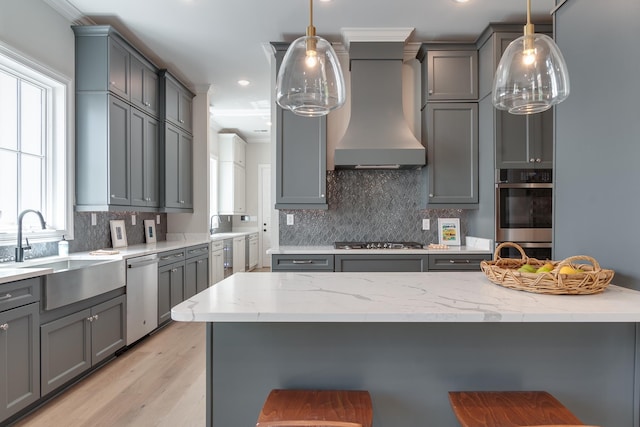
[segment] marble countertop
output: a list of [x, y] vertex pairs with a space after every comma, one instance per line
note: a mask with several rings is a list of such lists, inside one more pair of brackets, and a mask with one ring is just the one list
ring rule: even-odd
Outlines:
[[481, 272], [372, 273], [237, 273], [172, 308], [172, 318], [177, 321], [198, 322], [640, 322], [640, 292], [611, 285], [602, 294], [588, 295], [543, 295], [508, 289], [491, 283]]

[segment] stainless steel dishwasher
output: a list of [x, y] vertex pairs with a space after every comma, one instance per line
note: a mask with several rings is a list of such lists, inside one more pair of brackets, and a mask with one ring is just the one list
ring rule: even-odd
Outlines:
[[126, 344], [130, 345], [156, 329], [158, 324], [158, 256], [156, 254], [127, 259], [127, 266], [126, 290], [127, 300], [127, 337]]

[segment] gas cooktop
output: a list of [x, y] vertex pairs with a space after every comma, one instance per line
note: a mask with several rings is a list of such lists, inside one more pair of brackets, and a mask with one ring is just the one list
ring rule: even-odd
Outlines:
[[334, 242], [334, 249], [403, 249], [422, 249], [423, 245], [419, 243], [415, 242]]

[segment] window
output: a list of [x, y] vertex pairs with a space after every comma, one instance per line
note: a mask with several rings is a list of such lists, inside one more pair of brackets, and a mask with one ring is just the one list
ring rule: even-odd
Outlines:
[[72, 239], [72, 207], [69, 202], [68, 185], [72, 178], [69, 166], [67, 143], [67, 103], [70, 87], [69, 79], [62, 77], [5, 46], [0, 44], [0, 182], [2, 186], [0, 201], [0, 244], [15, 244], [19, 213], [27, 209], [39, 210], [47, 221], [47, 230], [42, 230], [37, 214], [24, 215], [23, 230], [32, 241], [58, 240], [62, 233]]

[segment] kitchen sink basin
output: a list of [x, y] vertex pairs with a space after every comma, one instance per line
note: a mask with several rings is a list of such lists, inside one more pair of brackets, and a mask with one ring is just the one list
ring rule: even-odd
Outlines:
[[43, 302], [44, 310], [51, 310], [96, 296], [126, 286], [125, 262], [121, 259], [66, 259], [62, 260], [49, 260], [45, 262], [30, 261], [20, 264], [19, 268], [50, 268], [53, 272], [43, 276]]

